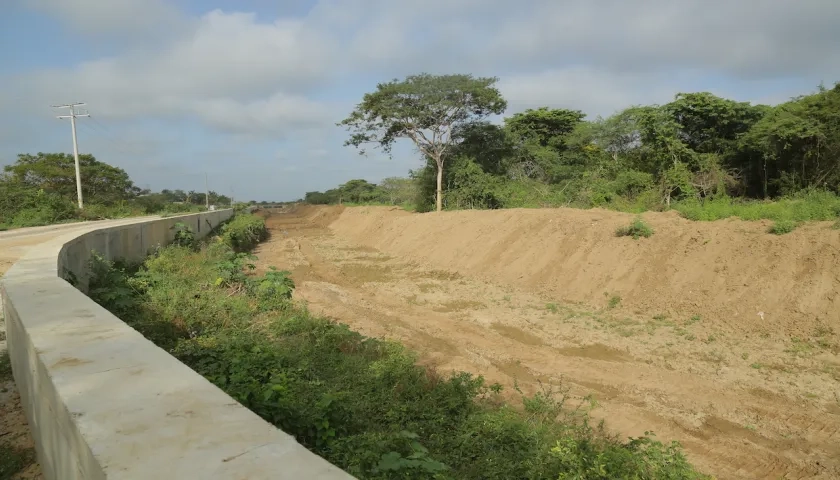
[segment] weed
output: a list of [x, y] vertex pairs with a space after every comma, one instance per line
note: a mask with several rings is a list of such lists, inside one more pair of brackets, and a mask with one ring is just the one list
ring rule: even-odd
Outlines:
[[559, 310], [557, 305], [554, 303], [547, 303], [545, 307], [547, 311], [554, 314], [558, 313]]
[[685, 325], [689, 326], [699, 322], [701, 321], [701, 316], [699, 315], [693, 315], [689, 320], [685, 322]]
[[798, 222], [791, 220], [778, 220], [769, 227], [768, 232], [777, 235], [781, 235], [789, 233], [796, 229], [799, 224]]
[[636, 217], [630, 225], [626, 227], [619, 227], [616, 231], [616, 236], [620, 237], [625, 236], [632, 236], [636, 241], [641, 237], [649, 238], [654, 233], [652, 228], [643, 221], [640, 217]]
[[757, 363], [755, 363], [750, 364], [751, 368], [759, 370], [763, 368], [764, 366], [763, 364], [755, 362]]
[[747, 352], [743, 352], [741, 356], [741, 357], [743, 360], [747, 360], [749, 358], [749, 354]]
[[791, 337], [791, 345], [785, 349], [785, 353], [789, 353], [797, 357], [807, 357], [813, 354], [814, 346], [809, 341], [801, 339], [797, 337]]
[[704, 342], [708, 344], [711, 343], [715, 342], [717, 339], [717, 337], [713, 334], [709, 334], [707, 338]]
[[175, 232], [174, 240], [174, 244], [185, 247], [193, 247], [195, 244], [195, 236], [191, 229], [182, 222], [177, 222], [172, 228]]
[[685, 336], [686, 341], [687, 340], [692, 341], [696, 339], [696, 336], [693, 334], [689, 334]]
[[609, 298], [608, 305], [608, 309], [613, 309], [620, 305], [621, 301], [621, 297], [617, 295], [614, 295]]
[[840, 219], [838, 219], [832, 224], [831, 228], [835, 230], [840, 230]]

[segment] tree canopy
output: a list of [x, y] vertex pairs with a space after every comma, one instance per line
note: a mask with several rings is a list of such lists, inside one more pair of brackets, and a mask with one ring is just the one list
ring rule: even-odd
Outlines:
[[436, 206], [438, 210], [442, 210], [442, 176], [446, 155], [459, 140], [458, 132], [469, 124], [504, 111], [507, 105], [500, 93], [494, 86], [498, 78], [476, 78], [471, 75], [431, 75], [425, 73], [377, 85], [376, 92], [365, 94], [362, 101], [350, 115], [338, 124], [346, 127], [352, 134], [344, 145], [358, 147], [361, 153], [365, 153], [364, 146], [370, 144], [390, 154], [393, 144], [400, 138], [410, 139], [423, 155], [434, 162], [437, 168]]

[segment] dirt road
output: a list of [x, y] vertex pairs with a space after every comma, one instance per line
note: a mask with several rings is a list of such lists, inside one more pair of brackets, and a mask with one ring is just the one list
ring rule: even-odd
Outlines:
[[[312, 310], [334, 318], [369, 336], [397, 339], [421, 354], [421, 361], [444, 370], [467, 370], [512, 388], [515, 381], [527, 392], [534, 392], [542, 384], [564, 384], [577, 396], [593, 395], [599, 404], [592, 415], [606, 421], [607, 428], [624, 436], [638, 436], [651, 429], [662, 440], [679, 440], [696, 466], [723, 479], [840, 478], [840, 360], [837, 354], [837, 333], [828, 328], [805, 340], [734, 328], [730, 324], [679, 310], [651, 311], [607, 291], [599, 302], [563, 302], [554, 290], [515, 280], [519, 275], [479, 275], [467, 268], [469, 249], [442, 252], [452, 267], [432, 266], [414, 256], [390, 255], [369, 245], [386, 242], [374, 232], [392, 231], [388, 241], [401, 236], [395, 229], [403, 229], [409, 237], [407, 220], [401, 212], [371, 214], [368, 227], [352, 234], [362, 212], [327, 208], [298, 210], [268, 217], [272, 238], [257, 250], [260, 269], [272, 265], [291, 270], [298, 287], [295, 297], [307, 302]], [[414, 234], [415, 250], [443, 248], [439, 237]], [[449, 225], [446, 235], [457, 236], [465, 219]], [[483, 235], [494, 236], [494, 226], [485, 222]], [[509, 253], [500, 247], [493, 258], [503, 258]], [[616, 271], [623, 269], [620, 258], [615, 259]], [[392, 218], [404, 218], [398, 226]], [[400, 247], [391, 241], [392, 252]]]

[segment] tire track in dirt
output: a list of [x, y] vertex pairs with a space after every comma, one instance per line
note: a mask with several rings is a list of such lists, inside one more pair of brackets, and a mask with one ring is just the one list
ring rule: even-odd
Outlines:
[[[597, 419], [606, 419], [608, 429], [624, 436], [637, 436], [652, 429], [660, 440], [680, 440], [694, 464], [720, 478], [840, 478], [840, 418], [829, 400], [811, 398], [782, 371], [763, 373], [731, 361], [733, 347], [755, 356], [755, 351], [784, 350], [782, 346], [730, 337], [718, 342], [687, 342], [673, 332], [690, 327], [630, 323], [625, 319], [610, 320], [572, 306], [549, 307], [546, 299], [535, 293], [477, 278], [469, 278], [389, 256], [336, 237], [324, 226], [331, 218], [314, 219], [312, 210], [270, 216], [268, 222], [273, 238], [257, 250], [260, 268], [270, 265], [291, 269], [298, 287], [295, 297], [306, 301], [312, 310], [333, 317], [366, 335], [398, 340], [419, 353], [421, 362], [444, 371], [467, 370], [503, 384], [510, 394], [515, 381], [527, 393], [534, 393], [542, 383], [567, 385], [577, 398], [594, 393], [600, 406], [591, 413]], [[832, 379], [813, 373], [822, 382]]]

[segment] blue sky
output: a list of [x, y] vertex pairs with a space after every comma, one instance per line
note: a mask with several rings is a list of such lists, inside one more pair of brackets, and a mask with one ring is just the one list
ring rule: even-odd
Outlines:
[[840, 80], [840, 4], [837, 0], [680, 0], [427, 0], [423, 2], [368, 0], [6, 0], [0, 8], [0, 164], [12, 163], [18, 153], [72, 151], [68, 121], [58, 120], [49, 105], [83, 100], [92, 117], [78, 119], [79, 150], [125, 169], [141, 187], [202, 189], [205, 171], [214, 190], [244, 199], [285, 200], [301, 197], [306, 191], [327, 189], [354, 177], [377, 181], [388, 176], [403, 175], [422, 163], [409, 144], [402, 144], [391, 159], [375, 154], [363, 158], [342, 144], [347, 134], [336, 125], [377, 82], [414, 73], [468, 73], [500, 77], [499, 87], [509, 102], [508, 114], [541, 106], [581, 109], [591, 116], [607, 115], [633, 104], [665, 103], [682, 91], [706, 91], [741, 100], [773, 104]]

